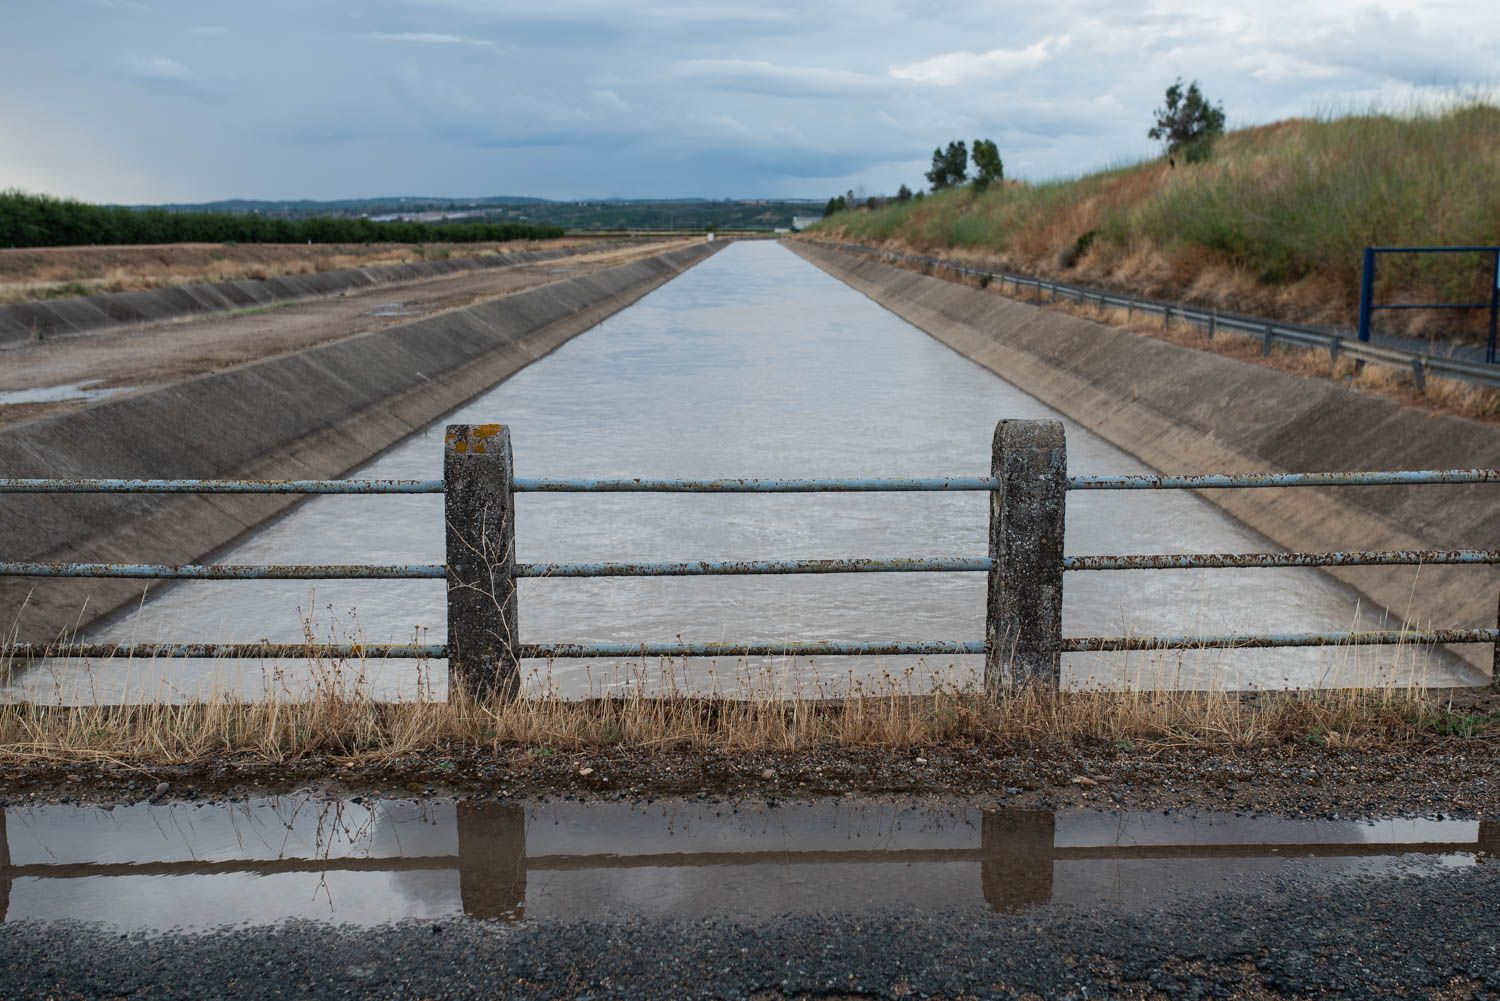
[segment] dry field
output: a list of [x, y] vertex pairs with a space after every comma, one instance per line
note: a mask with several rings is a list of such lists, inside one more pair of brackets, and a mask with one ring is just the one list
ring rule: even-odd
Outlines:
[[190, 244], [0, 249], [0, 303], [110, 292], [131, 291], [193, 283], [265, 278], [357, 267], [585, 245], [598, 242], [588, 237], [547, 241], [451, 244]]

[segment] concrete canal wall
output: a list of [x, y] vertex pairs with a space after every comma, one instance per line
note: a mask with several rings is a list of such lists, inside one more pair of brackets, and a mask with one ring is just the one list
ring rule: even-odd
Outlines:
[[[722, 248], [723, 243], [692, 246], [404, 324], [25, 423], [0, 429], [0, 475], [19, 477], [222, 477], [315, 478], [338, 476], [510, 375]], [[38, 561], [193, 562], [294, 503], [297, 498], [260, 495], [11, 495], [0, 496], [0, 558]], [[23, 640], [48, 641], [140, 596], [140, 582], [31, 580], [0, 578], [0, 634], [15, 629]]]
[[[1324, 381], [1304, 378], [1167, 342], [805, 242], [789, 241], [792, 250], [888, 309], [1161, 472], [1183, 473], [1500, 467], [1500, 427], [1436, 414]], [[1213, 490], [1201, 495], [1287, 550], [1500, 548], [1500, 493], [1494, 485]], [[1494, 626], [1500, 594], [1500, 570], [1492, 566], [1403, 568], [1355, 567], [1327, 570], [1411, 625], [1445, 628]], [[1470, 646], [1453, 650], [1478, 667], [1491, 669], [1491, 648]], [[1262, 618], [1268, 631], [1278, 627], [1277, 608], [1267, 607]]]
[[0, 347], [38, 338], [44, 339], [136, 323], [160, 321], [205, 313], [273, 305], [340, 293], [348, 290], [434, 278], [464, 272], [508, 267], [574, 255], [589, 249], [574, 247], [496, 254], [279, 276], [265, 279], [193, 284], [134, 292], [109, 293], [0, 306]]

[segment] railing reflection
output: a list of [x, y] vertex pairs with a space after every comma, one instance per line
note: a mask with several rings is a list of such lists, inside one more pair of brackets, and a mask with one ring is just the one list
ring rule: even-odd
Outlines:
[[[1407, 854], [1475, 856], [1500, 853], [1500, 823], [1403, 822], [1385, 832], [1355, 824], [1239, 822], [1235, 818], [1167, 821], [1154, 815], [1061, 814], [1042, 811], [951, 812], [936, 821], [918, 812], [871, 818], [847, 808], [785, 817], [772, 811], [736, 820], [688, 807], [652, 815], [617, 804], [618, 815], [588, 813], [599, 808], [576, 804], [565, 809], [467, 801], [447, 805], [439, 818], [424, 818], [429, 834], [457, 851], [423, 852], [419, 836], [411, 853], [371, 858], [360, 845], [380, 840], [368, 827], [356, 829], [346, 855], [328, 848], [336, 841], [322, 829], [341, 822], [318, 815], [315, 842], [325, 850], [305, 857], [200, 857], [190, 844], [195, 818], [136, 818], [155, 832], [182, 830], [184, 840], [153, 860], [150, 844], [133, 847], [113, 829], [98, 841], [99, 857], [86, 857], [91, 835], [78, 836], [89, 812], [67, 807], [0, 811], [0, 921], [23, 917], [9, 914], [18, 885], [28, 880], [26, 917], [72, 916], [63, 904], [48, 908], [45, 882], [139, 877], [277, 876], [307, 872], [325, 880], [333, 873], [457, 873], [457, 902], [448, 883], [439, 886], [437, 905], [479, 919], [515, 921], [526, 915], [530, 890], [534, 911], [593, 915], [605, 900], [622, 907], [757, 907], [771, 914], [792, 906], [854, 907], [905, 901], [919, 907], [957, 904], [975, 891], [995, 911], [1010, 911], [1076, 895], [1087, 883], [1069, 863], [1201, 862], [1217, 860], [1225, 873], [1254, 860], [1387, 858]], [[102, 899], [124, 916], [132, 906], [133, 889], [122, 887]], [[390, 880], [396, 895], [376, 902], [400, 910], [400, 879]], [[217, 891], [188, 883], [172, 892], [202, 895]], [[1138, 871], [1135, 882], [1154, 883], [1160, 871]], [[64, 847], [55, 852], [46, 845], [50, 830]], [[274, 920], [282, 915], [255, 912], [243, 918]], [[26, 858], [12, 858], [23, 832]], [[276, 815], [290, 832], [297, 821]], [[715, 869], [692, 878], [690, 870]]]

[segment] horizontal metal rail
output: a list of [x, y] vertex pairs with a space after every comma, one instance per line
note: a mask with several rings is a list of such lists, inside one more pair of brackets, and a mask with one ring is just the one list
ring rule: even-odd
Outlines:
[[1434, 470], [1275, 473], [1193, 474], [1107, 474], [1071, 476], [1068, 482], [1069, 490], [1108, 490], [1246, 488], [1389, 486], [1440, 484], [1500, 483], [1500, 469], [1472, 468], [1468, 469]]
[[1063, 570], [1068, 571], [1319, 567], [1340, 566], [1371, 566], [1500, 564], [1500, 550], [1463, 550], [1447, 551], [1400, 550], [1396, 551], [1354, 551], [1310, 553], [1108, 555], [1063, 557]]
[[68, 479], [42, 478], [0, 478], [0, 493], [151, 493], [230, 494], [440, 494], [444, 492], [443, 480], [361, 479], [289, 480], [224, 479], [120, 479], [100, 478]]
[[[661, 657], [949, 655], [984, 654], [985, 641], [817, 641], [805, 642], [519, 643], [518, 656], [524, 659], [557, 659]], [[135, 658], [145, 659], [286, 658], [317, 657], [351, 659], [434, 659], [447, 657], [447, 645], [260, 643], [151, 643], [121, 644], [101, 643], [0, 645], [0, 663], [6, 659], [69, 658], [104, 659]]]
[[1098, 288], [1048, 280], [1022, 274], [971, 267], [928, 255], [902, 254], [854, 244], [824, 241], [826, 245], [851, 253], [876, 257], [891, 263], [906, 263], [938, 268], [1015, 288], [1049, 293], [1054, 301], [1061, 297], [1105, 307], [1163, 315], [1164, 321], [1177, 320], [1201, 327], [1210, 332], [1229, 331], [1261, 338], [1268, 349], [1272, 341], [1326, 351], [1335, 359], [1343, 355], [1360, 360], [1423, 373], [1430, 372], [1437, 375], [1500, 388], [1500, 370], [1493, 364], [1378, 345], [1326, 329], [1236, 314], [1174, 302], [1149, 299]]
[[445, 644], [323, 644], [300, 642], [246, 642], [242, 643], [22, 643], [0, 644], [0, 664], [9, 659], [28, 660], [47, 658], [114, 659], [293, 659], [303, 658], [352, 659], [436, 659], [448, 656]]
[[944, 572], [985, 572], [994, 569], [994, 560], [988, 557], [954, 558], [869, 558], [758, 560], [716, 560], [661, 562], [597, 562], [517, 564], [516, 576], [530, 578], [569, 578], [764, 575], [783, 574], [906, 573]]
[[1343, 646], [1398, 645], [1424, 646], [1458, 644], [1487, 644], [1500, 642], [1500, 628], [1368, 631], [1358, 632], [1312, 632], [1211, 635], [1176, 635], [1064, 638], [1062, 648], [1064, 653], [1160, 650], [1234, 649]]
[[[660, 479], [638, 478], [516, 478], [512, 491], [519, 493], [582, 493], [607, 492], [704, 493], [936, 492], [995, 491], [1000, 486], [994, 477], [940, 477], [854, 478], [766, 478]], [[444, 481], [376, 479], [327, 480], [69, 479], [0, 478], [0, 493], [148, 493], [269, 494], [443, 494]], [[1183, 474], [1103, 474], [1071, 476], [1067, 482], [1070, 490], [1185, 489], [1260, 487], [1360, 486], [1481, 483], [1500, 482], [1500, 469], [1472, 469], [1285, 473]]]
[[[877, 558], [519, 563], [513, 576], [527, 579], [887, 573], [988, 572], [996, 567], [991, 557], [939, 557], [931, 558]], [[97, 578], [221, 580], [445, 579], [445, 564], [333, 565], [198, 565], [0, 562], [0, 577]], [[1500, 564], [1500, 550], [1398, 550], [1297, 553], [1096, 555], [1063, 557], [1064, 571], [1431, 565]]]
[[603, 492], [736, 493], [873, 492], [983, 491], [998, 490], [998, 481], [992, 477], [908, 477], [904, 478], [714, 478], [710, 479], [632, 478], [516, 478], [513, 483], [513, 492]]
[[[986, 641], [931, 640], [927, 641], [679, 642], [522, 643], [517, 655], [524, 659], [829, 656], [938, 655], [984, 655]], [[448, 654], [444, 644], [324, 644], [259, 642], [255, 643], [9, 644], [0, 647], [0, 661], [48, 658], [121, 659], [282, 659], [305, 658], [356, 659], [441, 659]], [[1215, 649], [1246, 649], [1331, 646], [1488, 644], [1500, 642], [1500, 628], [1206, 635], [1158, 635], [1064, 638], [1063, 653]]]
[[0, 577], [12, 576], [66, 578], [180, 579], [189, 580], [251, 580], [270, 579], [293, 580], [361, 579], [441, 579], [447, 575], [443, 564], [344, 565], [184, 565], [103, 563], [52, 563], [0, 562]]

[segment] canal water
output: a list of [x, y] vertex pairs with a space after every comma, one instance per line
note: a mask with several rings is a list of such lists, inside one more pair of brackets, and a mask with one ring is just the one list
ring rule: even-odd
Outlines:
[[1258, 910], [1275, 895], [1316, 895], [1322, 887], [1357, 881], [1373, 892], [1383, 881], [1394, 894], [1415, 878], [1439, 878], [1500, 850], [1500, 825], [1431, 819], [1302, 820], [1209, 813], [984, 810], [932, 801], [918, 804], [840, 800], [775, 805], [664, 801], [647, 805], [618, 802], [521, 802], [331, 798], [303, 794], [237, 803], [142, 803], [112, 808], [12, 805], [0, 810], [0, 922], [88, 922], [127, 933], [194, 932], [232, 925], [269, 925], [292, 919], [367, 926], [459, 916], [500, 921], [629, 921], [660, 918], [770, 920], [801, 914], [986, 913], [1063, 906], [1128, 913], [1193, 899]]
[[[510, 425], [518, 476], [805, 477], [988, 475], [993, 428], [1000, 418], [1059, 417], [1020, 389], [962, 357], [774, 242], [740, 242], [731, 246], [456, 411], [450, 421]], [[828, 495], [525, 494], [518, 497], [518, 558], [523, 561], [942, 556], [981, 556], [987, 552], [988, 498], [983, 493]], [[949, 573], [522, 581], [519, 616], [522, 641], [983, 639], [985, 575]], [[279, 582], [231, 581], [164, 585], [93, 635], [111, 641], [441, 641], [446, 631], [442, 581]], [[1065, 579], [1064, 630], [1070, 636], [1342, 629], [1382, 624], [1360, 610], [1355, 594], [1316, 570], [1074, 572]], [[526, 687], [577, 696], [642, 684], [725, 694], [840, 695], [856, 684], [875, 689], [974, 684], [979, 657], [525, 663]], [[1355, 649], [1068, 655], [1063, 678], [1069, 687], [1134, 685], [1228, 689], [1469, 682], [1466, 670], [1447, 659], [1407, 650]], [[405, 563], [443, 560], [442, 498], [435, 496], [327, 496], [310, 499], [216, 558], [231, 563]], [[1210, 505], [1184, 492], [1078, 492], [1068, 498], [1066, 550], [1071, 554], [1263, 551], [1276, 548]], [[307, 665], [214, 662], [96, 663], [69, 661], [43, 665], [11, 683], [10, 696], [74, 699], [186, 698], [216, 687], [256, 695], [270, 684], [296, 690], [309, 676]], [[441, 475], [441, 421], [407, 439], [350, 476], [430, 478]], [[354, 666], [381, 697], [443, 696], [444, 663], [370, 662]], [[1136, 459], [1065, 419], [1071, 473], [1121, 473], [1145, 470]]]

